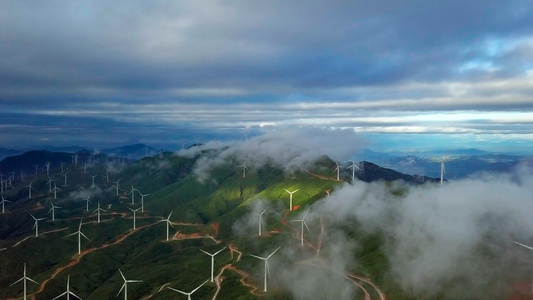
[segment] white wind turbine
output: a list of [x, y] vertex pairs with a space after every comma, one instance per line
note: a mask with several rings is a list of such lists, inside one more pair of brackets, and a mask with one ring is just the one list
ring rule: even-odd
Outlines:
[[190, 292], [189, 293], [179, 290], [169, 287], [167, 287], [167, 288], [176, 292], [178, 292], [187, 296], [188, 298], [188, 300], [192, 300], [191, 295], [204, 285], [204, 284], [208, 282], [208, 280], [207, 280], [204, 282], [199, 286]]
[[131, 184], [131, 191], [127, 194], [131, 194], [132, 196], [132, 204], [134, 204], [134, 196], [136, 190], [138, 193], [138, 190], [134, 188], [133, 184]]
[[81, 254], [81, 238], [82, 236], [88, 240], [90, 241], [81, 231], [81, 229], [83, 217], [80, 220], [80, 224], [78, 229], [79, 230], [64, 237], [67, 237], [72, 236], [77, 234], [78, 236], [78, 254]]
[[444, 160], [441, 161], [440, 177], [440, 184], [443, 184], [444, 177], [445, 173], [445, 169]]
[[355, 159], [353, 158], [351, 161], [352, 164], [345, 169], [353, 168], [352, 169], [352, 182], [356, 181], [355, 180], [355, 171], [356, 169], [360, 170], [360, 167], [355, 163]]
[[35, 228], [35, 237], [38, 237], [38, 221], [46, 219], [47, 218], [40, 218], [38, 219], [30, 213], [31, 217], [35, 220], [34, 227], [33, 225], [32, 229]]
[[336, 170], [337, 174], [337, 179], [335, 180], [339, 181], [340, 179], [340, 167], [341, 167], [336, 161], [335, 164], [336, 162], [336, 167], [334, 171], [332, 172], [335, 172]]
[[132, 211], [133, 213], [133, 230], [137, 229], [136, 228], [136, 213], [140, 208], [135, 209], [135, 210], [133, 209], [128, 207], [128, 209]]
[[248, 169], [246, 165], [246, 162], [243, 162], [243, 164], [239, 166], [243, 168], [243, 173], [242, 177], [245, 178], [246, 176], [246, 170]]
[[95, 181], [94, 183], [95, 179], [95, 177], [98, 175], [93, 175], [89, 174], [92, 178], [92, 183], [91, 187], [95, 187]]
[[38, 284], [39, 283], [30, 278], [26, 276], [26, 263], [24, 263], [24, 270], [23, 277], [18, 280], [9, 286], [12, 286], [20, 282], [21, 281], [23, 281], [24, 288], [23, 291], [23, 299], [26, 300], [27, 298], [27, 280], [28, 280], [36, 284]]
[[171, 211], [171, 212], [167, 218], [168, 219], [165, 219], [158, 222], [166, 222], [167, 226], [166, 227], [167, 231], [166, 229], [166, 240], [169, 241], [169, 226], [172, 226], [174, 229], [174, 227], [171, 221], [170, 222], [170, 218], [171, 216], [173, 211]]
[[52, 190], [52, 182], [56, 182], [48, 176], [49, 180], [47, 183], [49, 186], [49, 192], [53, 191]]
[[64, 186], [67, 186], [67, 175], [70, 171], [71, 170], [66, 170], [68, 171], [63, 174], [64, 178]]
[[305, 223], [305, 219], [310, 209], [309, 207], [306, 212], [305, 212], [303, 217], [300, 219], [295, 220], [291, 220], [291, 222], [301, 222], [301, 246], [303, 246], [304, 238], [303, 239], [304, 233], [304, 224], [305, 226], [310, 233], [310, 230], [306, 222]]
[[70, 300], [70, 295], [72, 295], [78, 299], [80, 299], [82, 298], [78, 296], [71, 291], [70, 292], [69, 280], [70, 282], [70, 277], [68, 274], [67, 281], [67, 290], [61, 294], [52, 299], [53, 300], [54, 300], [65, 295], [66, 295], [67, 299], [68, 300]]
[[47, 177], [49, 175], [50, 167], [51, 162], [46, 162], [45, 165], [47, 173]]
[[[103, 167], [106, 169], [106, 182], [109, 182], [109, 168], [106, 166]], [[106, 159], [107, 161], [107, 156]]]
[[286, 192], [290, 194], [290, 211], [292, 211], [292, 206], [293, 208], [292, 204], [293, 194], [297, 192], [298, 191], [300, 190], [298, 189], [291, 192], [286, 189], [284, 189]]
[[101, 212], [106, 212], [106, 210], [105, 210], [101, 208], [100, 209], [100, 204], [98, 200], [98, 205], [96, 210], [94, 212], [93, 210], [93, 214], [95, 212], [97, 212], [97, 223], [100, 223], [100, 212], [103, 211]]
[[32, 180], [29, 185], [25, 187], [28, 187], [29, 195], [29, 199], [33, 198], [32, 197], [31, 192], [34, 188], [32, 186]]
[[63, 161], [60, 161], [61, 169], [61, 174], [65, 173], [64, 172], [64, 166], [63, 168], [64, 164], [67, 164], [62, 162]]
[[55, 185], [53, 189], [54, 193], [54, 199], [57, 199], [57, 190], [63, 190], [61, 189], [56, 186]]
[[6, 212], [5, 211], [5, 203], [8, 202], [12, 202], [10, 201], [5, 199], [3, 195], [3, 193], [1, 193], [2, 202], [1, 200], [2, 208], [2, 213]]
[[139, 193], [141, 196], [141, 212], [144, 212], [144, 197], [151, 195], [149, 194], [144, 194], [140, 193], [140, 190]]
[[54, 222], [55, 218], [55, 209], [59, 208], [63, 208], [58, 206], [55, 206], [51, 200], [50, 199], [51, 207], [51, 208], [48, 213], [52, 212], [52, 219]]
[[258, 235], [261, 236], [262, 232], [262, 227], [263, 219], [262, 217], [264, 213], [269, 209], [267, 208], [265, 209], [259, 214], [253, 213], [253, 215], [255, 215], [259, 217], [258, 231]]
[[218, 251], [213, 254], [207, 252], [201, 249], [199, 250], [206, 254], [210, 256], [211, 256], [211, 282], [215, 281], [214, 280], [214, 257], [219, 253], [225, 249], [227, 247], [225, 247]]
[[90, 199], [91, 195], [92, 194], [89, 194], [86, 199], [86, 211], [89, 211], [89, 204], [91, 203], [89, 199]]
[[[533, 250], [533, 247], [527, 245], [514, 241], [514, 243], [530, 250]], [[532, 288], [531, 292], [533, 293], [533, 286], [532, 284]]]
[[143, 281], [141, 280], [127, 280], [119, 268], [119, 271], [124, 281], [124, 283], [121, 288], [117, 296], [118, 297], [122, 291], [123, 289], [124, 291], [124, 300], [127, 300], [127, 284], [130, 283], [138, 283]]
[[39, 164], [34, 165], [35, 167], [35, 173], [37, 176], [38, 172], [38, 168]]
[[277, 249], [273, 251], [270, 255], [265, 258], [258, 256], [257, 256], [250, 254], [249, 255], [256, 258], [263, 260], [265, 264], [264, 271], [264, 292], [267, 292], [267, 274], [269, 278], [270, 276], [270, 272], [268, 263], [268, 259], [281, 248], [279, 246]]
[[118, 197], [119, 193], [119, 189], [120, 187], [119, 183], [121, 179], [119, 179], [115, 182], [113, 183], [115, 183], [114, 187], [116, 188], [116, 194]]

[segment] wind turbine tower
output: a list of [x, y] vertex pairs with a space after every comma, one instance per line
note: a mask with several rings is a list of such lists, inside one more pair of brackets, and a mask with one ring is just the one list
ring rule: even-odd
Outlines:
[[29, 199], [33, 198], [32, 197], [31, 193], [32, 189], [34, 189], [32, 186], [32, 180], [29, 185], [26, 187], [28, 187], [29, 195]]
[[93, 214], [95, 212], [97, 212], [97, 223], [100, 223], [100, 212], [103, 211], [101, 212], [105, 212], [107, 211], [101, 208], [100, 207], [99, 201], [98, 200], [98, 205], [96, 210], [94, 212], [93, 210]]
[[98, 175], [93, 175], [89, 174], [92, 178], [92, 183], [91, 187], [95, 187], [95, 177]]
[[8, 202], [12, 202], [10, 201], [5, 199], [3, 195], [3, 193], [1, 193], [2, 202], [1, 200], [2, 208], [2, 213], [6, 212], [5, 211], [5, 203]]
[[218, 251], [213, 254], [207, 252], [201, 249], [199, 250], [206, 254], [210, 256], [211, 256], [211, 282], [215, 281], [214, 280], [214, 257], [219, 253], [225, 249], [227, 247], [225, 247]]
[[89, 211], [89, 204], [91, 203], [89, 199], [90, 199], [91, 194], [89, 194], [86, 199], [86, 211]]
[[68, 174], [70, 170], [67, 170], [67, 172], [63, 174], [64, 178], [64, 186], [67, 186], [67, 174]]
[[270, 272], [268, 263], [268, 259], [281, 248], [279, 246], [277, 249], [273, 251], [270, 255], [265, 258], [257, 256], [250, 254], [249, 255], [256, 258], [263, 260], [265, 265], [264, 270], [264, 292], [267, 292], [267, 274], [270, 278]]
[[118, 297], [122, 291], [123, 289], [124, 291], [124, 300], [127, 300], [127, 284], [130, 283], [138, 283], [143, 281], [141, 280], [127, 280], [119, 268], [119, 271], [124, 281], [124, 283], [121, 288], [117, 296]]
[[337, 174], [337, 179], [335, 180], [339, 181], [340, 179], [340, 167], [341, 167], [336, 161], [335, 164], [336, 162], [336, 167], [334, 171], [335, 172], [336, 170]]
[[119, 194], [119, 190], [120, 186], [119, 183], [121, 179], [117, 180], [116, 182], [113, 182], [117, 185], [113, 186], [116, 188], [116, 193], [117, 197]]
[[21, 281], [23, 281], [24, 288], [23, 291], [23, 299], [26, 300], [27, 298], [27, 280], [28, 280], [36, 284], [38, 284], [39, 283], [30, 278], [26, 276], [26, 263], [24, 263], [24, 270], [23, 277], [18, 280], [9, 286], [12, 286], [20, 282]]
[[261, 236], [262, 234], [262, 227], [263, 219], [262, 217], [264, 213], [269, 209], [267, 208], [265, 209], [259, 214], [253, 213], [253, 215], [255, 215], [259, 217], [258, 231], [258, 235]]
[[144, 197], [151, 195], [149, 194], [144, 194], [140, 193], [140, 190], [139, 193], [141, 196], [141, 212], [144, 212]]
[[40, 221], [45, 219], [47, 218], [40, 218], [38, 219], [30, 213], [30, 214], [35, 221], [34, 226], [33, 225], [32, 229], [35, 228], [35, 237], [38, 237], [38, 221]]
[[293, 206], [292, 204], [293, 194], [297, 192], [298, 191], [300, 190], [298, 189], [291, 192], [286, 189], [284, 189], [286, 192], [290, 194], [290, 211], [292, 211]]
[[166, 222], [167, 226], [166, 227], [167, 231], [166, 229], [166, 240], [169, 241], [169, 226], [172, 226], [174, 229], [174, 227], [171, 221], [170, 222], [170, 218], [171, 216], [173, 211], [171, 211], [171, 212], [167, 218], [168, 219], [165, 219], [158, 222]]
[[204, 282], [199, 286], [190, 292], [189, 293], [179, 290], [170, 287], [166, 287], [169, 289], [187, 296], [188, 298], [188, 300], [192, 300], [191, 295], [199, 289], [206, 283], [209, 281], [207, 280]]
[[133, 213], [133, 230], [137, 229], [136, 228], [136, 213], [140, 208], [135, 209], [135, 210], [133, 209], [128, 207], [128, 209], [132, 211]]
[[52, 219], [54, 222], [55, 218], [55, 209], [58, 208], [62, 208], [58, 206], [55, 206], [51, 200], [50, 199], [51, 207], [51, 208], [48, 213], [52, 212]]
[[246, 176], [246, 170], [248, 169], [246, 165], [246, 162], [243, 162], [243, 164], [239, 166], [243, 168], [243, 176], [241, 177], [245, 178]]
[[130, 192], [128, 193], [132, 195], [132, 204], [134, 204], [134, 195], [136, 190], [138, 193], [138, 190], [134, 188], [133, 184], [131, 184], [131, 188], [132, 188]]
[[82, 222], [83, 218], [81, 218], [80, 221], [79, 230], [64, 237], [67, 237], [72, 236], [77, 234], [78, 236], [78, 254], [81, 254], [81, 238], [82, 236], [88, 240], [90, 241], [81, 231]]
[[355, 171], [356, 169], [360, 170], [360, 167], [356, 165], [355, 160], [356, 159], [352, 159], [351, 163], [352, 163], [351, 165], [346, 168], [347, 169], [352, 168], [352, 182], [355, 182]]
[[310, 209], [311, 208], [308, 208], [304, 215], [301, 219], [295, 220], [291, 220], [291, 222], [301, 222], [301, 246], [303, 246], [304, 238], [303, 239], [304, 233], [304, 224], [305, 226], [309, 232], [310, 232], [309, 228], [306, 222], [305, 223], [305, 219]]

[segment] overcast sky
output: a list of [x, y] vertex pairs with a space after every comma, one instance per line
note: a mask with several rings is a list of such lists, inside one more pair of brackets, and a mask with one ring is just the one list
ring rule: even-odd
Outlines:
[[493, 0], [407, 1], [390, 0], [368, 1], [227, 1], [213, 0], [191, 1], [0, 1], [0, 148], [43, 144], [74, 145], [120, 144], [142, 142], [154, 145], [178, 144], [178, 140], [236, 139], [244, 132], [254, 135], [287, 127], [321, 127], [337, 129], [351, 129], [365, 137], [371, 147], [385, 149], [447, 148], [477, 147], [489, 150], [531, 149], [533, 143], [533, 1]]

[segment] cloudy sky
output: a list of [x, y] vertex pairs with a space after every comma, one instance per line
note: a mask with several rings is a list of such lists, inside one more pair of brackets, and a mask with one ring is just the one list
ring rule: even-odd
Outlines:
[[363, 1], [226, 1], [214, 0], [192, 1], [4, 1], [0, 1], [0, 148], [42, 144], [85, 145], [143, 142], [154, 145], [178, 144], [178, 140], [237, 139], [245, 132], [255, 135], [288, 127], [317, 127], [352, 130], [365, 138], [371, 148], [386, 149], [453, 148], [476, 147], [490, 150], [531, 149], [533, 140], [533, 2], [526, 0], [399, 1], [395, 0]]

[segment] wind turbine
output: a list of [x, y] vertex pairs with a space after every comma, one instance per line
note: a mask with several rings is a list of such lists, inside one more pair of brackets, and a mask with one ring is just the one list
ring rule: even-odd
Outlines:
[[64, 164], [67, 164], [62, 162], [63, 161], [60, 161], [61, 169], [61, 174], [65, 173], [64, 172], [64, 167], [63, 169]]
[[28, 187], [29, 195], [29, 199], [33, 198], [31, 197], [31, 193], [32, 189], [34, 189], [32, 186], [32, 180], [29, 185], [26, 187]]
[[54, 222], [55, 218], [55, 209], [58, 208], [62, 208], [58, 206], [55, 206], [51, 200], [50, 199], [51, 207], [51, 208], [48, 213], [52, 212], [52, 219]]
[[35, 221], [34, 226], [33, 225], [32, 229], [35, 228], [35, 237], [38, 237], [38, 221], [46, 219], [47, 218], [40, 218], [38, 219], [30, 213], [30, 214]]
[[39, 164], [34, 165], [35, 167], [35, 173], [37, 176], [38, 172], [38, 168]]
[[[514, 243], [530, 250], [533, 250], [533, 247], [527, 245], [514, 241]], [[532, 284], [532, 288], [531, 292], [533, 293], [533, 286]]]
[[122, 291], [123, 289], [124, 291], [124, 299], [127, 300], [127, 284], [129, 283], [142, 282], [142, 280], [127, 280], [119, 268], [119, 271], [124, 281], [124, 283], [121, 288], [117, 296], [118, 297]]
[[208, 280], [207, 280], [204, 282], [199, 286], [190, 292], [189, 293], [179, 290], [169, 287], [167, 287], [167, 288], [176, 292], [178, 292], [182, 294], [187, 295], [188, 299], [188, 300], [192, 300], [191, 295], [204, 285], [204, 284], [208, 282]]
[[291, 192], [286, 189], [284, 189], [286, 192], [290, 194], [290, 211], [292, 211], [292, 202], [293, 194], [297, 192], [298, 191], [300, 190], [298, 189], [296, 190]]
[[70, 275], [68, 275], [67, 280], [67, 290], [61, 294], [52, 299], [53, 300], [54, 300], [65, 295], [66, 295], [67, 299], [68, 300], [70, 300], [70, 295], [72, 295], [77, 298], [80, 299], [82, 298], [78, 296], [77, 295], [70, 291], [69, 283], [70, 279]]
[[444, 160], [442, 160], [441, 163], [440, 178], [440, 183], [442, 186], [443, 182], [445, 173], [445, 169]]
[[345, 169], [353, 168], [352, 169], [352, 182], [356, 181], [355, 180], [355, 169], [361, 170], [360, 169], [360, 167], [356, 165], [355, 160], [356, 159], [353, 159], [351, 160], [352, 164]]
[[259, 217], [258, 231], [258, 235], [261, 236], [262, 232], [262, 227], [263, 219], [262, 217], [264, 213], [269, 209], [267, 208], [264, 210], [259, 214], [253, 213], [253, 215], [255, 215]]
[[268, 259], [281, 248], [279, 246], [277, 249], [273, 251], [270, 255], [265, 258], [250, 254], [249, 255], [256, 258], [263, 260], [265, 264], [264, 275], [264, 292], [267, 292], [267, 273], [270, 278], [270, 272], [268, 263]]
[[213, 254], [207, 252], [201, 249], [199, 250], [206, 254], [210, 256], [211, 256], [211, 282], [215, 281], [214, 280], [214, 257], [219, 253], [225, 249], [227, 247], [225, 247], [218, 251]]
[[52, 186], [51, 188], [52, 185], [52, 181], [53, 182], [55, 181], [48, 176], [49, 180], [47, 183], [49, 186], [49, 192], [53, 191], [52, 190]]
[[133, 212], [133, 230], [137, 229], [136, 228], [136, 213], [140, 208], [135, 209], [135, 210], [129, 207], [127, 208]]
[[167, 218], [168, 219], [165, 219], [158, 222], [166, 222], [167, 224], [166, 229], [167, 227], [166, 234], [166, 240], [169, 241], [169, 225], [173, 227], [174, 229], [174, 227], [171, 221], [170, 222], [170, 218], [171, 216], [173, 211], [171, 211], [171, 212]]
[[246, 170], [248, 169], [246, 165], [246, 162], [243, 162], [243, 164], [239, 166], [243, 168], [243, 178], [247, 177], [246, 176]]
[[30, 278], [26, 276], [26, 263], [24, 263], [24, 270], [23, 277], [18, 280], [9, 286], [12, 286], [20, 282], [21, 281], [23, 281], [24, 288], [23, 293], [23, 299], [26, 300], [27, 298], [27, 280], [28, 280], [36, 284], [40, 284], [39, 283]]
[[301, 246], [303, 246], [303, 244], [304, 238], [303, 240], [304, 232], [304, 224], [305, 226], [310, 233], [310, 230], [306, 222], [305, 223], [305, 219], [310, 209], [311, 208], [308, 208], [304, 215], [301, 219], [293, 220], [290, 221], [293, 222], [301, 222]]
[[105, 212], [107, 211], [101, 208], [100, 207], [99, 201], [98, 200], [98, 205], [96, 210], [94, 211], [92, 212], [95, 213], [93, 212], [97, 212], [97, 222], [100, 223], [100, 211]]
[[335, 164], [336, 162], [336, 167], [334, 171], [332, 172], [335, 172], [336, 170], [337, 174], [337, 179], [335, 180], [339, 181], [340, 179], [340, 167], [341, 167], [336, 161]]
[[116, 192], [117, 197], [119, 194], [119, 190], [120, 186], [119, 183], [121, 179], [119, 179], [115, 182], [114, 182], [116, 185], [115, 184]]
[[94, 187], [95, 185], [94, 181], [96, 176], [98, 175], [93, 175], [89, 174], [92, 178], [92, 183], [91, 187]]
[[77, 231], [66, 236], [64, 237], [67, 237], [72, 236], [77, 234], [78, 236], [78, 254], [81, 254], [81, 238], [82, 236], [88, 240], [90, 241], [81, 231], [81, 229], [83, 217], [80, 219], [80, 223], [78, 231]]
[[2, 213], [6, 212], [5, 211], [5, 203], [8, 202], [12, 202], [10, 201], [5, 199], [3, 195], [3, 193], [1, 193], [2, 202], [1, 200], [2, 208]]
[[[103, 167], [106, 169], [106, 182], [109, 182], [109, 168], [106, 166]], [[107, 161], [107, 156], [106, 159]]]
[[50, 166], [51, 162], [46, 162], [45, 165], [47, 173], [47, 177], [49, 174]]
[[138, 193], [138, 190], [133, 187], [133, 184], [131, 184], [131, 188], [132, 188], [130, 192], [128, 193], [132, 195], [132, 204], [134, 204], [134, 192], [137, 191]]
[[86, 211], [90, 210], [89, 209], [89, 203], [91, 203], [89, 199], [90, 199], [91, 194], [89, 194], [86, 199]]
[[139, 190], [139, 194], [141, 195], [141, 212], [144, 212], [144, 197], [151, 195], [149, 194], [145, 194], [143, 195]]
[[61, 189], [56, 186], [55, 185], [53, 189], [54, 193], [54, 199], [57, 199], [57, 190], [63, 190]]
[[70, 170], [66, 170], [68, 171], [63, 174], [64, 176], [64, 186], [67, 186], [67, 174], [68, 174]]

